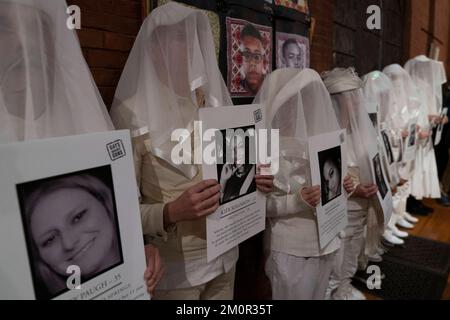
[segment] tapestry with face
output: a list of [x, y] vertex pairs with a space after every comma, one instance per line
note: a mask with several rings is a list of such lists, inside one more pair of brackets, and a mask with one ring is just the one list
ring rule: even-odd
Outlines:
[[228, 70], [227, 81], [229, 90], [232, 97], [255, 97], [263, 83], [265, 78], [272, 70], [272, 31], [271, 27], [256, 24], [240, 19], [226, 17], [227, 37], [227, 60]]
[[308, 1], [306, 0], [274, 0], [275, 5], [278, 5], [294, 9], [306, 14], [309, 14], [309, 10]]
[[300, 69], [309, 68], [310, 62], [310, 50], [309, 39], [306, 37], [294, 34], [285, 33], [281, 32], [277, 32], [276, 35], [277, 53], [276, 51], [277, 59], [276, 64], [278, 69], [281, 68], [296, 68]]

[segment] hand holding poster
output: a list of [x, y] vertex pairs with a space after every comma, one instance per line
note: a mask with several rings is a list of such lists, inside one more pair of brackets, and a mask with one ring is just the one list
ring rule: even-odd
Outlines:
[[444, 127], [444, 124], [442, 120], [445, 118], [448, 112], [448, 108], [444, 108], [441, 113], [441, 123], [440, 123], [436, 132], [435, 141], [434, 145], [436, 146], [439, 145], [442, 139], [442, 135]]
[[0, 204], [0, 237], [9, 237], [0, 241], [0, 255], [9, 257], [2, 264], [0, 275], [0, 299], [36, 299], [40, 300], [57, 299], [87, 300], [98, 299], [148, 299], [143, 276], [146, 267], [136, 185], [131, 155], [131, 145], [128, 131], [121, 131], [24, 142], [0, 146]]
[[207, 256], [209, 262], [265, 229], [265, 205], [266, 199], [264, 195], [256, 189], [255, 178], [257, 170], [256, 161], [256, 139], [257, 133], [264, 125], [263, 113], [259, 105], [248, 106], [213, 108], [200, 109], [200, 118], [202, 125], [202, 132], [203, 142], [212, 140], [212, 145], [203, 145], [203, 180], [213, 179], [218, 181], [221, 185], [220, 207], [216, 212], [207, 218]]
[[348, 225], [347, 212], [347, 198], [343, 183], [344, 179], [347, 174], [347, 148], [345, 140], [346, 135], [344, 131], [340, 131], [313, 137], [309, 139], [309, 152], [311, 168], [311, 178], [313, 186], [321, 185], [322, 200], [316, 209], [320, 248], [324, 248]]

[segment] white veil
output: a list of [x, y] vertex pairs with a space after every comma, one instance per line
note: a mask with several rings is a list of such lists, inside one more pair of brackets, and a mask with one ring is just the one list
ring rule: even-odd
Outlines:
[[[279, 69], [271, 74], [265, 81], [260, 91], [255, 99], [255, 103], [264, 105], [266, 112], [266, 128], [271, 129], [278, 129], [280, 134], [280, 169], [276, 177], [275, 185], [286, 192], [296, 192], [298, 186], [310, 183], [308, 143], [308, 138], [318, 135], [339, 130], [339, 125], [333, 110], [329, 95], [319, 75], [311, 69], [300, 70], [296, 69]], [[302, 181], [307, 178], [309, 181]]]
[[408, 126], [409, 120], [409, 112], [406, 104], [401, 104], [397, 103], [394, 86], [389, 77], [379, 71], [375, 71], [368, 74], [363, 78], [364, 84], [364, 93], [367, 103], [372, 103], [379, 106], [380, 119], [381, 123], [385, 123], [389, 129], [396, 131], [396, 134], [400, 134], [400, 131]]
[[[368, 114], [365, 104], [367, 103], [362, 88], [363, 84], [362, 80], [358, 77], [353, 68], [345, 69], [337, 68], [329, 72], [323, 74], [324, 82], [332, 96], [332, 101], [337, 117], [342, 129], [347, 128], [347, 133], [348, 159], [350, 167], [358, 167], [359, 171], [359, 179], [361, 184], [376, 184], [372, 175], [371, 162], [369, 151], [370, 146], [375, 146], [376, 150], [378, 145], [377, 134]], [[379, 245], [383, 228], [388, 221], [385, 221], [384, 216], [378, 202], [370, 201], [368, 209], [367, 221], [366, 250], [371, 252]]]
[[422, 55], [408, 61], [405, 65], [406, 71], [410, 74], [412, 79], [416, 82], [416, 84], [424, 93], [426, 97], [426, 102], [428, 109], [428, 114], [433, 115], [439, 115], [441, 111], [443, 103], [442, 85], [446, 83], [447, 80], [443, 63], [438, 61], [432, 60]]
[[360, 175], [360, 182], [363, 184], [374, 184], [371, 168], [371, 160], [369, 157], [369, 146], [377, 146], [377, 135], [370, 119], [365, 105], [366, 101], [363, 93], [361, 80], [352, 68], [346, 69], [337, 68], [329, 72], [323, 74], [324, 82], [331, 95], [331, 99], [341, 128], [347, 128], [348, 139], [347, 143], [349, 155], [349, 166], [355, 166], [359, 167]]
[[[443, 98], [442, 93], [442, 84], [446, 83], [446, 78], [442, 62], [435, 61], [423, 56], [419, 56], [407, 62], [405, 69], [410, 75], [416, 86], [420, 95], [421, 101], [420, 113], [418, 122], [423, 131], [429, 131], [433, 128], [428, 119], [428, 115], [439, 115], [441, 111]], [[412, 179], [411, 194], [419, 200], [425, 197], [432, 198], [439, 198], [441, 194], [440, 189], [436, 160], [433, 144], [432, 135], [427, 140], [420, 141], [416, 155], [415, 168]]]
[[69, 30], [66, 25], [67, 17], [66, 10], [67, 6], [65, 0], [0, 0], [0, 143], [5, 143], [33, 139], [53, 137], [112, 130], [113, 126], [84, 59], [80, 47], [75, 31]]
[[198, 108], [205, 106], [209, 107], [228, 106], [233, 105], [218, 67], [212, 32], [207, 16], [200, 11], [171, 2], [154, 10], [144, 22], [134, 44], [118, 86], [111, 111], [112, 120], [118, 129], [131, 129], [133, 137], [149, 134], [152, 153], [178, 168], [186, 175], [191, 177], [195, 175], [193, 166], [187, 167], [176, 166], [170, 159], [171, 151], [174, 145], [171, 141], [171, 135], [175, 129], [184, 129], [193, 130], [194, 120], [198, 120]]
[[406, 121], [403, 116], [406, 108], [407, 117], [409, 122], [417, 123], [420, 111], [420, 96], [415, 85], [407, 71], [397, 64], [393, 64], [386, 67], [383, 71], [391, 80], [396, 98], [398, 109], [402, 115], [402, 121]]

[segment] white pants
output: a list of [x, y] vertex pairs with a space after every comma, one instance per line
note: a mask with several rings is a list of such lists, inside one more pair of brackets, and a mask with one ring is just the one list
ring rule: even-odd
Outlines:
[[266, 262], [266, 273], [271, 283], [273, 300], [324, 300], [326, 291], [335, 257], [335, 253], [316, 258], [301, 258], [278, 252], [271, 251]]
[[334, 265], [332, 269], [328, 290], [328, 294], [330, 294], [332, 299], [335, 295], [339, 296], [339, 293], [351, 284], [351, 280], [356, 273], [358, 268], [358, 258], [365, 244], [364, 237], [364, 230], [367, 219], [367, 211], [349, 211], [348, 216], [349, 224], [344, 231], [344, 234], [341, 240], [341, 247], [337, 253]]
[[236, 267], [234, 267], [227, 273], [225, 273], [206, 283], [205, 284], [189, 288], [170, 290], [156, 290], [154, 300], [233, 300], [234, 291], [235, 273]]
[[391, 228], [395, 227], [396, 224], [399, 219], [403, 217], [403, 216], [406, 211], [407, 204], [407, 200], [410, 194], [410, 187], [409, 183], [403, 186], [398, 188], [398, 190], [397, 194], [393, 196], [393, 209], [394, 209], [390, 220], [388, 224], [389, 227]]

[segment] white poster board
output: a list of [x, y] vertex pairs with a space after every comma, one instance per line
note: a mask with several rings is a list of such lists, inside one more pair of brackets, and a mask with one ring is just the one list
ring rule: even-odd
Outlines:
[[[442, 139], [443, 130], [445, 125], [441, 122], [438, 127], [436, 133], [434, 145], [436, 146], [439, 145]], [[441, 113], [441, 119], [444, 119], [448, 112], [448, 108], [444, 108]]]
[[[257, 168], [256, 161], [248, 162], [250, 154], [256, 155], [256, 149], [257, 139], [251, 138], [252, 134], [256, 135], [264, 126], [264, 113], [260, 105], [249, 105], [249, 106], [210, 108], [199, 109], [202, 129], [204, 157], [202, 167], [204, 180], [215, 179], [222, 185], [220, 207], [216, 212], [207, 218], [207, 260], [211, 261], [226, 252], [265, 229], [266, 207], [266, 197], [256, 189], [255, 177]], [[211, 155], [211, 161], [205, 161], [206, 155]], [[234, 142], [237, 149], [230, 145], [230, 141]], [[220, 147], [216, 144], [221, 141]], [[245, 154], [238, 150], [244, 151], [245, 146]], [[224, 156], [220, 160], [218, 156]]]
[[2, 260], [0, 271], [0, 299], [77, 300], [89, 300], [106, 299], [110, 300], [149, 299], [143, 277], [146, 265], [137, 191], [129, 130], [31, 141], [0, 146], [0, 253]]
[[347, 176], [347, 156], [346, 133], [344, 130], [317, 136], [309, 138], [309, 152], [311, 171], [311, 182], [313, 186], [321, 186], [322, 197], [321, 202], [316, 209], [319, 240], [320, 248], [323, 249], [348, 225], [347, 206], [347, 196], [343, 184], [345, 176]]
[[383, 169], [383, 165], [382, 156], [378, 150], [377, 146], [369, 146], [368, 150], [371, 166], [371, 170], [374, 183], [378, 186], [377, 199], [383, 212], [383, 222], [386, 227], [392, 215], [393, 207], [393, 203], [392, 192], [385, 173]]
[[403, 159], [405, 163], [408, 162], [415, 160], [417, 144], [417, 132], [416, 127], [417, 129], [416, 123], [411, 122], [408, 127], [409, 128], [408, 132], [409, 132], [404, 144], [404, 155]]
[[392, 185], [398, 185], [399, 181], [397, 162], [394, 151], [393, 150], [391, 138], [388, 129], [382, 129], [380, 135], [379, 139], [382, 146], [382, 150], [384, 154], [384, 158], [385, 158], [388, 170], [389, 178]]

